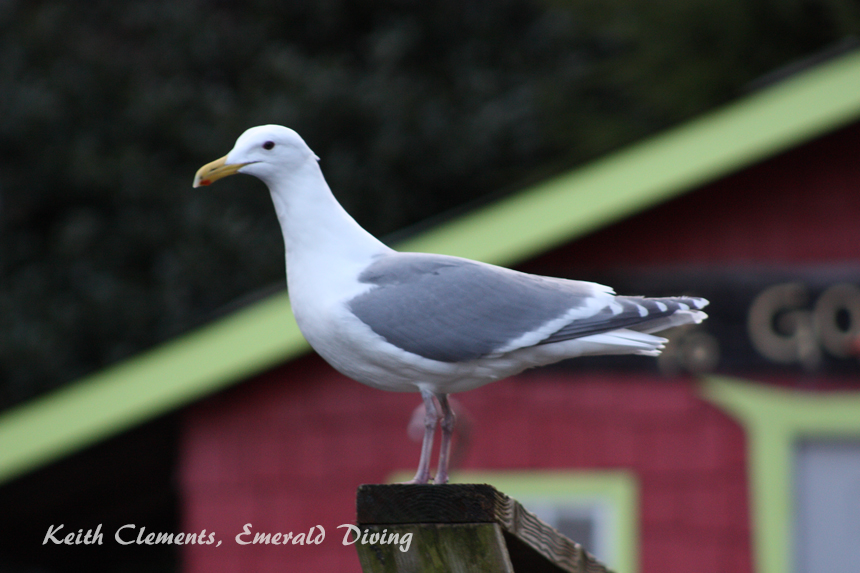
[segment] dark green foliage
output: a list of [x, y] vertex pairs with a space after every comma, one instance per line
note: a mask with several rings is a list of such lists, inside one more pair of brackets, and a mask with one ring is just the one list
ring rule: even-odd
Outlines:
[[190, 189], [196, 167], [227, 152], [244, 128], [263, 123], [285, 123], [301, 133], [320, 157], [331, 186], [350, 212], [372, 232], [383, 235], [494, 192], [514, 189], [656, 131], [737, 96], [757, 76], [860, 31], [860, 6], [856, 0], [682, 1], [500, 1], [389, 2], [163, 1], [85, 2], [0, 0], [0, 405], [11, 404], [116, 361], [199, 323], [229, 301], [283, 279], [282, 243], [269, 199], [259, 181], [234, 179], [205, 190]]

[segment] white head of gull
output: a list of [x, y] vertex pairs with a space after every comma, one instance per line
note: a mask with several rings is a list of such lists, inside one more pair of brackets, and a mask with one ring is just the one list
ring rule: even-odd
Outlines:
[[684, 324], [701, 322], [708, 316], [701, 310], [709, 301], [693, 297], [648, 298], [616, 296], [610, 288], [593, 283], [532, 275], [475, 261], [443, 255], [395, 252], [361, 228], [333, 197], [319, 166], [317, 157], [296, 132], [283, 126], [269, 125], [247, 129], [227, 155], [200, 168], [193, 182], [197, 188], [238, 172], [255, 176], [269, 187], [285, 241], [288, 291], [298, 326], [312, 347], [338, 371], [360, 382], [381, 390], [419, 392], [425, 405], [425, 430], [418, 470], [411, 483], [428, 483], [431, 479], [429, 465], [436, 426], [441, 422], [441, 443], [435, 483], [446, 483], [454, 415], [449, 405], [448, 394], [469, 390], [534, 367], [584, 355], [631, 354], [658, 356], [667, 340], [651, 333]]

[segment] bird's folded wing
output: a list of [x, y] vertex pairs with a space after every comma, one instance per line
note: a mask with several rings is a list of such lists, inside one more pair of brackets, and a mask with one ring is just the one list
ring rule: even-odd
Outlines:
[[[361, 282], [373, 285], [371, 289], [349, 301], [348, 307], [355, 316], [391, 344], [423, 357], [446, 362], [462, 362], [545, 342], [555, 335], [559, 340], [626, 327], [632, 317], [622, 308], [615, 312], [611, 306], [615, 299], [610, 289], [597, 284], [536, 276], [453, 257], [407, 253], [395, 253], [381, 258], [369, 266], [358, 278]], [[640, 322], [639, 310], [631, 306]]]

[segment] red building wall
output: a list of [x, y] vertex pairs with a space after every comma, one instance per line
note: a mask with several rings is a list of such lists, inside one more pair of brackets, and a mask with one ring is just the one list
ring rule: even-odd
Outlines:
[[[378, 392], [339, 376], [314, 355], [285, 366], [197, 406], [187, 413], [181, 472], [186, 529], [215, 531], [223, 546], [185, 546], [186, 572], [245, 572], [278, 570], [288, 564], [295, 571], [360, 571], [354, 547], [341, 545], [343, 531], [336, 526], [354, 521], [354, 495], [358, 484], [384, 482], [396, 470], [415, 470], [420, 446], [406, 438], [406, 427], [413, 410], [420, 402], [417, 395]], [[629, 468], [636, 472], [641, 484], [641, 571], [697, 571], [701, 572], [750, 571], [749, 534], [743, 435], [738, 425], [698, 397], [690, 380], [670, 380], [647, 376], [590, 376], [574, 379], [535, 371], [458, 396], [473, 422], [472, 440], [464, 469], [512, 469]], [[247, 522], [257, 531], [297, 533], [321, 524], [327, 533], [323, 544], [306, 546], [238, 546], [233, 540]]]
[[[354, 547], [341, 545], [342, 533], [336, 526], [354, 521], [354, 494], [358, 484], [385, 481], [393, 471], [415, 469], [420, 445], [407, 440], [405, 427], [419, 400], [416, 395], [379, 392], [341, 377], [315, 356], [304, 357], [186, 410], [180, 472], [186, 531], [217, 531], [222, 547], [192, 545], [184, 547], [185, 572], [360, 571]], [[566, 375], [535, 371], [458, 396], [474, 423], [472, 444], [464, 465], [466, 469], [630, 468], [640, 479], [641, 572], [751, 572], [750, 532], [744, 437], [737, 423], [698, 397], [692, 379], [622, 374]], [[860, 123], [720, 181], [542, 256], [522, 267], [528, 270], [676, 265], [743, 265], [857, 262], [860, 245], [860, 176], [856, 159], [860, 136]], [[299, 546], [238, 546], [233, 540], [247, 522], [257, 531], [297, 533], [321, 524], [327, 533], [323, 544]]]

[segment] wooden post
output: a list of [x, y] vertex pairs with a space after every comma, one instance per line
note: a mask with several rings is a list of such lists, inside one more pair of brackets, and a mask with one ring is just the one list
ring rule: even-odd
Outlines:
[[361, 485], [357, 493], [357, 524], [360, 534], [355, 544], [364, 573], [460, 572], [467, 573], [608, 573], [607, 569], [578, 544], [573, 542], [523, 508], [519, 503], [487, 484], [415, 485], [397, 484], [393, 485]]

